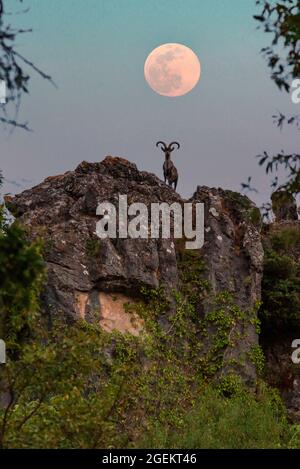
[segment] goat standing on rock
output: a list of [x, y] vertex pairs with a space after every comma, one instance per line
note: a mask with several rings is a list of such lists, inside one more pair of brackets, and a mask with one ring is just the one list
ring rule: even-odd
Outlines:
[[165, 160], [163, 166], [164, 179], [165, 183], [167, 181], [170, 187], [174, 184], [174, 190], [176, 190], [178, 179], [178, 172], [175, 166], [171, 160], [171, 153], [175, 148], [174, 144], [175, 146], [176, 144], [178, 149], [180, 148], [180, 144], [176, 141], [172, 142], [167, 146], [164, 142], [160, 141], [159, 140], [156, 144], [157, 148], [160, 145], [161, 150], [164, 152], [165, 156]]

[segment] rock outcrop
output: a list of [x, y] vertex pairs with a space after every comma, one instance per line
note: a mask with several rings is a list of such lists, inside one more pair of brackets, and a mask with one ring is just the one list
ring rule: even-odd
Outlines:
[[241, 375], [248, 384], [253, 384], [256, 377], [256, 370], [255, 365], [249, 357], [258, 345], [258, 336], [255, 325], [256, 321], [257, 307], [261, 297], [261, 283], [263, 268], [263, 250], [260, 235], [260, 228], [261, 218], [259, 210], [247, 197], [231, 191], [219, 189], [212, 189], [205, 187], [198, 187], [192, 198], [193, 202], [203, 202], [205, 206], [205, 243], [202, 249], [203, 257], [207, 266], [207, 279], [212, 291], [204, 308], [207, 313], [212, 307], [210, 299], [223, 292], [231, 293], [235, 303], [245, 314], [244, 318], [234, 322], [229, 333], [232, 343], [224, 352], [222, 371], [233, 371]]
[[[162, 284], [170, 291], [178, 289], [180, 274], [176, 254], [176, 243], [171, 239], [110, 239], [100, 240], [96, 235], [96, 209], [99, 202], [109, 201], [117, 206], [119, 194], [128, 195], [128, 204], [141, 201], [149, 207], [154, 202], [185, 203], [182, 198], [153, 174], [138, 171], [136, 165], [118, 157], [107, 157], [100, 163], [82, 162], [76, 169], [59, 176], [50, 177], [35, 187], [7, 200], [8, 209], [25, 225], [31, 238], [42, 237], [45, 243], [45, 257], [47, 269], [47, 281], [43, 297], [43, 308], [48, 315], [60, 314], [70, 318], [80, 317], [90, 321], [98, 321], [107, 332], [116, 329], [138, 335], [144, 326], [140, 318], [127, 314], [122, 304], [139, 300], [140, 287], [155, 288]], [[263, 252], [259, 234], [260, 226], [260, 216], [258, 210], [247, 197], [230, 191], [199, 187], [189, 202], [205, 204], [205, 243], [201, 252], [207, 267], [205, 275], [211, 287], [205, 303], [199, 309], [205, 317], [209, 309], [212, 296], [224, 291], [230, 292], [239, 308], [247, 314], [254, 309], [259, 299], [263, 260]], [[224, 352], [224, 367], [240, 372], [246, 381], [253, 381], [255, 377], [255, 368], [248, 355], [252, 347], [259, 343], [252, 315], [250, 321], [237, 321], [232, 325], [231, 337], [235, 337], [234, 346], [226, 346]], [[236, 366], [242, 356], [243, 366]]]
[[18, 195], [8, 203], [8, 209], [28, 227], [31, 238], [40, 236], [44, 239], [48, 278], [46, 289], [43, 296], [43, 304], [48, 313], [59, 312], [67, 316], [85, 318], [90, 321], [99, 312], [106, 301], [100, 298], [103, 292], [121, 293], [128, 302], [138, 296], [140, 287], [157, 288], [160, 282], [166, 283], [168, 289], [177, 288], [178, 282], [175, 251], [171, 240], [115, 239], [100, 240], [96, 235], [96, 222], [100, 219], [96, 215], [96, 209], [99, 202], [107, 201], [117, 205], [119, 194], [128, 195], [128, 204], [135, 202], [142, 202], [148, 205], [152, 202], [165, 202], [182, 201], [178, 195], [153, 175], [138, 171], [135, 165], [123, 159], [108, 157], [102, 162], [90, 164], [83, 161], [73, 172], [68, 172], [63, 175], [47, 178], [43, 183]]
[[294, 351], [299, 356], [296, 352], [299, 348], [300, 334], [300, 220], [289, 221], [280, 217], [279, 220], [265, 227], [263, 235], [263, 242], [265, 250], [265, 265], [263, 283], [263, 305], [261, 313], [262, 318], [262, 333], [260, 339], [266, 358], [266, 369], [265, 378], [269, 384], [279, 389], [287, 408], [290, 419], [295, 422], [300, 422], [300, 364], [293, 361], [292, 356]]

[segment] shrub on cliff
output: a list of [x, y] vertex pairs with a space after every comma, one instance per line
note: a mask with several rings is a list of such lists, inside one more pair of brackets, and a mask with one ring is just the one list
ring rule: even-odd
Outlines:
[[262, 284], [262, 305], [260, 313], [264, 325], [268, 327], [275, 323], [290, 326], [300, 319], [300, 224], [293, 225], [281, 225], [275, 226], [265, 238], [265, 251], [264, 272]]

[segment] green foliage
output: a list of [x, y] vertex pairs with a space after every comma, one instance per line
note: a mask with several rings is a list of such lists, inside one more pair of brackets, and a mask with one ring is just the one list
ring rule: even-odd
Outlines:
[[[261, 333], [261, 323], [260, 319], [255, 316], [251, 320], [250, 318], [250, 323], [255, 326], [255, 330], [258, 335]], [[258, 311], [261, 305], [261, 302], [259, 302], [257, 307], [256, 311]]]
[[231, 397], [235, 395], [241, 394], [245, 389], [245, 388], [240, 377], [234, 373], [229, 373], [225, 375], [222, 375], [218, 382], [216, 389], [220, 394], [221, 395], [225, 397]]
[[[203, 345], [199, 339], [202, 325], [197, 322], [194, 308], [179, 293], [175, 295], [175, 313], [167, 314], [169, 302], [163, 289], [144, 290], [145, 303], [137, 305], [127, 305], [128, 309], [135, 308], [145, 321], [145, 332], [139, 337], [117, 333], [107, 334], [97, 326], [81, 321], [68, 325], [61, 322], [53, 323], [51, 329], [34, 330], [15, 358], [9, 358], [6, 368], [1, 368], [3, 389], [10, 392], [13, 397], [8, 406], [0, 409], [1, 446], [5, 448], [88, 448], [142, 447], [227, 448], [281, 447], [293, 436], [291, 446], [297, 444], [297, 440], [286, 423], [280, 399], [264, 389], [254, 394], [244, 388], [239, 377], [233, 374], [221, 376], [217, 384], [204, 385], [203, 365], [201, 354]], [[218, 300], [219, 308], [212, 313], [208, 322], [222, 329], [232, 325], [233, 318], [245, 316], [235, 307], [229, 294], [225, 293]], [[229, 319], [220, 312], [227, 307], [232, 313]]]
[[43, 277], [44, 264], [40, 254], [41, 252], [41, 244], [37, 242], [31, 244], [27, 241], [24, 229], [20, 226], [16, 222], [10, 225], [6, 224], [4, 216], [3, 209], [0, 208], [0, 337], [6, 340], [7, 350], [19, 348], [21, 336], [32, 327], [36, 319], [36, 312], [38, 308], [38, 297]]
[[265, 324], [270, 326], [274, 322], [292, 326], [300, 317], [300, 264], [299, 260], [300, 246], [300, 227], [286, 227], [282, 226], [273, 232], [265, 240], [265, 251], [264, 272], [262, 286], [262, 299], [263, 303], [260, 311], [260, 315]]
[[1, 392], [8, 392], [11, 398], [6, 408], [0, 409], [1, 446], [6, 448], [23, 447], [73, 448], [116, 447], [134, 446], [142, 428], [146, 429], [154, 421], [171, 425], [178, 425], [184, 412], [196, 396], [196, 387], [199, 379], [196, 359], [198, 352], [197, 348], [196, 327], [189, 319], [190, 308], [179, 295], [176, 299], [176, 313], [170, 317], [166, 327], [157, 321], [169, 303], [162, 290], [148, 292], [148, 302], [137, 306], [139, 313], [145, 320], [145, 333], [140, 337], [117, 333], [107, 334], [99, 328], [83, 322], [69, 325], [58, 322], [52, 325], [51, 330], [44, 329], [40, 320], [38, 330], [33, 330], [16, 357], [9, 356], [7, 365], [1, 368]]
[[247, 314], [240, 309], [235, 303], [232, 296], [229, 292], [224, 291], [215, 297], [211, 307], [211, 311], [207, 313], [201, 325], [201, 329], [202, 337], [208, 341], [205, 352], [202, 357], [204, 375], [211, 378], [224, 364], [224, 351], [226, 347], [234, 347], [237, 339], [241, 339], [240, 338], [236, 329], [237, 323], [247, 323], [253, 316], [251, 312]]
[[201, 302], [209, 290], [209, 282], [203, 277], [206, 270], [206, 266], [201, 253], [199, 250], [187, 250], [184, 246], [184, 240], [176, 240], [176, 252], [178, 268], [180, 276], [182, 294], [186, 296], [191, 304], [195, 306]]
[[282, 225], [278, 230], [271, 233], [270, 240], [272, 246], [275, 251], [281, 254], [287, 253], [290, 255], [295, 255], [300, 254], [300, 225], [292, 225], [286, 226]]
[[262, 375], [263, 372], [265, 368], [265, 356], [261, 346], [257, 345], [255, 345], [251, 347], [249, 354], [250, 359], [255, 366], [257, 371], [258, 375]]
[[113, 420], [116, 416], [123, 383], [127, 374], [119, 367], [119, 359], [112, 366], [102, 352], [108, 344], [108, 336], [99, 330], [80, 322], [68, 327], [56, 321], [51, 330], [44, 334], [42, 342], [39, 336], [32, 337], [22, 348], [17, 359], [9, 360], [3, 371], [6, 389], [11, 395], [11, 403], [5, 408], [0, 410], [0, 423], [2, 422], [1, 446], [27, 448], [37, 447], [64, 448], [89, 448], [119, 444], [123, 436], [116, 431], [116, 426]]
[[[287, 443], [289, 430], [280, 398], [264, 386], [255, 394], [242, 390], [240, 386], [237, 392], [231, 393], [231, 397], [227, 398], [211, 385], [202, 390], [194, 404], [194, 408], [186, 413], [179, 427], [175, 428], [156, 425], [142, 439], [141, 446], [149, 448], [173, 448], [202, 449], [210, 448], [215, 449], [231, 448], [235, 449], [258, 448], [277, 448], [284, 447]], [[226, 391], [236, 381], [232, 379], [231, 384], [227, 380]]]
[[300, 447], [300, 425], [298, 424], [294, 424], [289, 427], [288, 432], [289, 437], [287, 441], [286, 446], [289, 449], [299, 449]]
[[[281, 402], [264, 389], [254, 394], [244, 388], [239, 377], [232, 373], [222, 374], [214, 384], [206, 385], [210, 378], [215, 378], [223, 362], [224, 348], [234, 347], [237, 336], [232, 332], [238, 324], [250, 323], [259, 328], [254, 312], [243, 312], [235, 304], [231, 294], [224, 292], [215, 298], [210, 313], [201, 321], [196, 306], [207, 295], [208, 287], [202, 276], [205, 268], [200, 254], [181, 253], [180, 259], [182, 292], [166, 292], [162, 286], [156, 289], [142, 289], [143, 302], [125, 307], [127, 312], [134, 311], [144, 320], [144, 331], [139, 337], [115, 332], [107, 335], [99, 326], [81, 321], [71, 324], [52, 320], [51, 327], [47, 326], [38, 311], [38, 297], [43, 277], [43, 264], [40, 245], [29, 243], [22, 228], [16, 224], [7, 227], [2, 219], [0, 240], [1, 272], [0, 296], [1, 302], [1, 325], [9, 344], [7, 364], [0, 368], [0, 395], [6, 395], [6, 401], [0, 409], [0, 448], [106, 448], [145, 447], [228, 448], [297, 446], [298, 440], [286, 423]], [[261, 351], [253, 348], [250, 357], [259, 368], [262, 360]]]

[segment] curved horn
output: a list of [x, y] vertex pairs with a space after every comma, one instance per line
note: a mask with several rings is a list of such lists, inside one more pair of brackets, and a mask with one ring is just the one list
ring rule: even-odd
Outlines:
[[166, 146], [165, 142], [161, 141], [159, 141], [156, 143], [156, 147], [159, 147], [157, 146], [161, 145], [161, 150], [164, 151], [167, 149], [167, 144]]
[[177, 145], [177, 149], [181, 148], [180, 147], [180, 144], [178, 142], [174, 141], [170, 143], [169, 146], [170, 151], [172, 151], [176, 148], [172, 148], [173, 145]]

